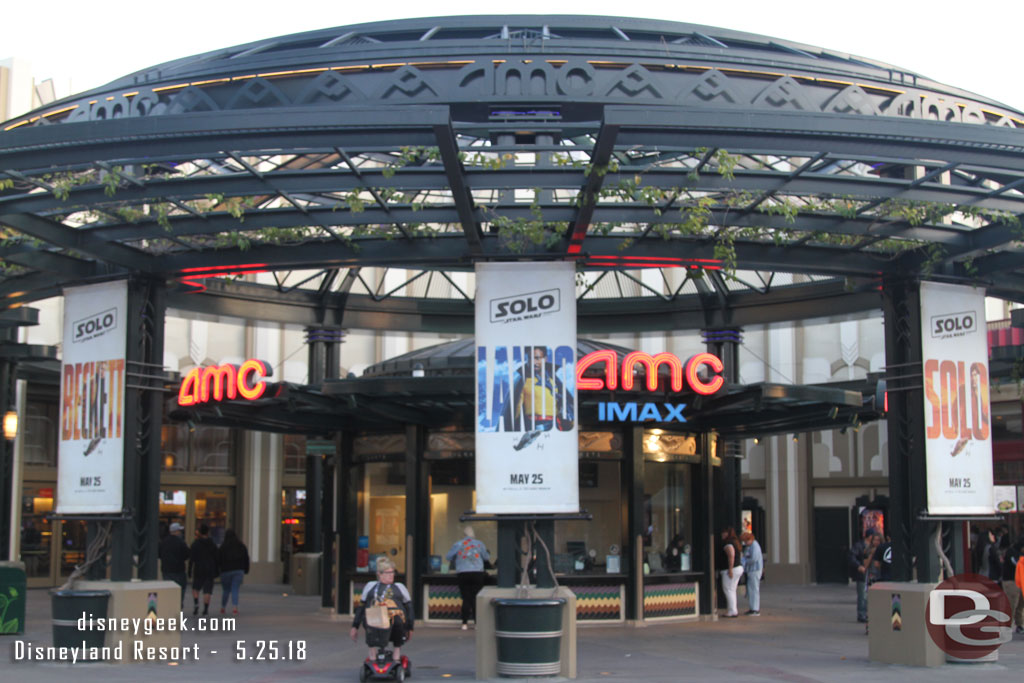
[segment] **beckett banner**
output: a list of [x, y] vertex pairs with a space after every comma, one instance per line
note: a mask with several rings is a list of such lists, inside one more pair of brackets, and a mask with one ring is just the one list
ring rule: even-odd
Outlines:
[[992, 514], [994, 510], [993, 487], [993, 460], [991, 443], [987, 330], [984, 312], [984, 289], [967, 286], [923, 282], [920, 287], [926, 440], [927, 504], [929, 513], [937, 515]]
[[477, 355], [476, 370], [476, 512], [489, 514], [579, 512], [577, 408], [575, 380], [576, 347], [575, 267], [573, 263], [484, 263], [476, 266], [475, 338]]
[[62, 514], [103, 513], [119, 513], [123, 508], [124, 408], [127, 307], [127, 285], [126, 280], [66, 289], [64, 295], [64, 323], [59, 436], [57, 513]]

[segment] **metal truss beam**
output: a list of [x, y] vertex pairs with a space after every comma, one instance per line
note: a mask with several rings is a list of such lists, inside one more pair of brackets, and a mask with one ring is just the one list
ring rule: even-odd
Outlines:
[[0, 214], [0, 224], [4, 224], [20, 232], [59, 247], [85, 253], [113, 264], [139, 272], [150, 272], [153, 260], [152, 256], [117, 243], [104, 242], [93, 237], [84, 231], [71, 228], [51, 220], [33, 214]]

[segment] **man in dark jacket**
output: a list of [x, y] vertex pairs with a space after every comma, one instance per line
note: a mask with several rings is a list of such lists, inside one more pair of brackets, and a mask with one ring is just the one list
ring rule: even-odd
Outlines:
[[857, 621], [861, 623], [867, 623], [867, 592], [869, 573], [872, 563], [881, 561], [881, 556], [877, 557], [881, 539], [879, 535], [872, 531], [868, 531], [862, 540], [857, 541], [849, 551], [848, 564], [850, 579], [855, 582], [857, 589]]
[[203, 523], [197, 532], [198, 537], [193, 543], [190, 550], [189, 572], [192, 578], [194, 605], [193, 616], [198, 614], [199, 595], [202, 590], [204, 603], [203, 615], [208, 615], [208, 611], [212, 593], [214, 580], [219, 573], [216, 544], [209, 537], [209, 526]]
[[187, 584], [186, 564], [191, 552], [182, 537], [183, 528], [180, 523], [175, 522], [170, 525], [170, 533], [160, 542], [158, 551], [163, 579], [173, 581], [181, 587], [181, 598], [180, 604], [182, 608]]

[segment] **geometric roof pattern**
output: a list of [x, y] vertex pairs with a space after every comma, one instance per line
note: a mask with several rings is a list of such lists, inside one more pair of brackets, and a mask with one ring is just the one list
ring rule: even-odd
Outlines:
[[1024, 255], [1018, 245], [1024, 212], [1024, 112], [879, 62], [761, 36], [681, 23], [604, 17], [516, 16], [410, 19], [327, 29], [266, 40], [157, 65], [0, 125], [0, 299], [8, 308], [57, 294], [65, 286], [134, 274], [165, 280], [175, 308], [314, 325], [469, 332], [472, 327], [473, 263], [490, 259], [570, 260], [577, 261], [580, 332], [737, 325], [878, 309], [878, 290], [886, 276], [980, 283], [992, 295], [1024, 302]]

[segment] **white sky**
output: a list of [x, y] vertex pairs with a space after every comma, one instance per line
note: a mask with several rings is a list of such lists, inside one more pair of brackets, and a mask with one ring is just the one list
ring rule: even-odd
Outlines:
[[[489, 9], [500, 5], [466, 0], [433, 3], [396, 0], [387, 3], [304, 0], [229, 0], [178, 0], [150, 3], [133, 0], [50, 0], [44, 3], [8, 2], [0, 12], [0, 58], [17, 57], [30, 60], [37, 80], [53, 77], [58, 84], [58, 95], [66, 95], [68, 78], [75, 91], [85, 90], [149, 66], [207, 51], [280, 35], [357, 23], [422, 16], [501, 13]], [[660, 9], [642, 8], [608, 0], [519, 0], [513, 4], [518, 13], [630, 15], [723, 27], [809, 44], [890, 63], [932, 79], [981, 94], [1024, 111], [1024, 80], [1021, 76], [1020, 45], [1024, 5], [1020, 0], [969, 2], [901, 0], [865, 0], [837, 3], [820, 0], [734, 0], [701, 7], [696, 3], [663, 3]]]

